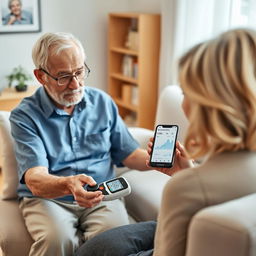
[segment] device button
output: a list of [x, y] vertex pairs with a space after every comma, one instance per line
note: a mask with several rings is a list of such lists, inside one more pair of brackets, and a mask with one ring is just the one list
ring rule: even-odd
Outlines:
[[100, 190], [104, 190], [104, 187], [102, 186], [99, 187]]
[[87, 189], [86, 187], [87, 191], [97, 191], [99, 187], [97, 183], [96, 185], [93, 186], [87, 185]]

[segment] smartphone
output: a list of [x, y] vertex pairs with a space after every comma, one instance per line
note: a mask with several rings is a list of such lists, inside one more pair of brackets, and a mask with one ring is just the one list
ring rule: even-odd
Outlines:
[[178, 132], [178, 126], [176, 125], [158, 125], [155, 131], [154, 138], [151, 155], [150, 158], [150, 165], [153, 167], [157, 167], [170, 168], [173, 166], [175, 153], [176, 143]]

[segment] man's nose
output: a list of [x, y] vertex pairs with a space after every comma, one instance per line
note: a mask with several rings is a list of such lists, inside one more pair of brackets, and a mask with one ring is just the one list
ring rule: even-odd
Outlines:
[[79, 81], [75, 75], [73, 76], [72, 77], [68, 87], [74, 89], [79, 88], [80, 84], [79, 85]]

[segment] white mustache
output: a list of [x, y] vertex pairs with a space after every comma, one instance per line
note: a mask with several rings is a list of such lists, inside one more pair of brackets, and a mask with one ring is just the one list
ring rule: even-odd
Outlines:
[[77, 88], [79, 89], [69, 90], [66, 92], [65, 91], [65, 95], [73, 94], [78, 93], [79, 93], [83, 90], [81, 88]]

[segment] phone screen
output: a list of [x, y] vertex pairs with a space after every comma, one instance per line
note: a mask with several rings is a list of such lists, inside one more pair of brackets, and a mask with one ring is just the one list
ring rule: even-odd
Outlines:
[[156, 128], [152, 150], [150, 161], [150, 165], [154, 167], [172, 167], [173, 163], [176, 144], [176, 142], [178, 131], [178, 126], [176, 125], [158, 125]]

